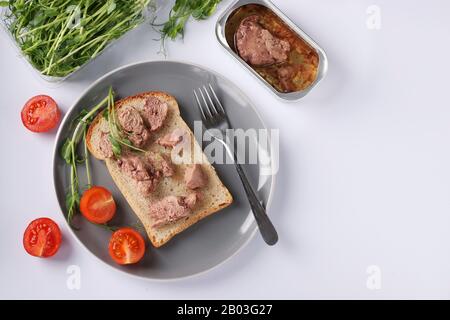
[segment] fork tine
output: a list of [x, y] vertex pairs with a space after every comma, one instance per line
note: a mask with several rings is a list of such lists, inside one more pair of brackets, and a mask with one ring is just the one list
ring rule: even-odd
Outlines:
[[195, 89], [193, 91], [194, 96], [196, 100], [198, 109], [200, 110], [201, 116], [203, 121], [207, 121], [207, 119], [201, 103], [197, 93]]
[[207, 97], [209, 102], [212, 107], [211, 109], [214, 111], [214, 115], [220, 115], [213, 101], [212, 100], [210, 95], [206, 87], [207, 86], [203, 86], [203, 89]]
[[211, 84], [209, 82], [209, 87], [214, 97], [215, 101], [216, 101], [218, 106], [220, 107], [218, 108], [223, 115], [226, 115], [225, 109], [224, 108], [217, 96]]
[[203, 92], [201, 88], [199, 88], [199, 91], [203, 101], [204, 101], [205, 107], [207, 111], [206, 113], [209, 115], [211, 120], [214, 118], [213, 114], [209, 106], [209, 104], [208, 104]]

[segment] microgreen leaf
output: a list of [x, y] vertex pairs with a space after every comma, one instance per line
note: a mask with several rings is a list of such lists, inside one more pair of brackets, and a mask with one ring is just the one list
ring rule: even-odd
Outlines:
[[120, 140], [124, 143], [122, 144], [128, 145], [132, 145], [132, 143], [129, 139], [125, 138], [124, 138]]
[[109, 134], [108, 138], [111, 143], [112, 149], [113, 152], [116, 157], [120, 157], [121, 153], [122, 152], [120, 143], [117, 141], [118, 140], [111, 135], [113, 134]]
[[72, 226], [72, 222], [74, 215], [75, 215], [80, 202], [80, 196], [77, 190], [73, 192], [68, 192], [66, 195], [66, 209], [68, 210], [67, 215], [68, 224]]
[[72, 151], [72, 146], [73, 144], [71, 139], [69, 138], [67, 138], [61, 148], [60, 153], [61, 157], [65, 160], [66, 163], [70, 165], [72, 161], [71, 153]]

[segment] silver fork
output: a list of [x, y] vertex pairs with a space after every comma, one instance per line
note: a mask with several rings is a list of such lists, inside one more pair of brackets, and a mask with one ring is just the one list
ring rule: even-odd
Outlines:
[[[263, 206], [257, 196], [242, 167], [237, 160], [236, 152], [231, 150], [227, 142], [223, 137], [226, 137], [226, 130], [232, 128], [225, 110], [222, 104], [218, 98], [210, 83], [208, 87], [204, 86], [203, 87], [193, 91], [196, 102], [201, 114], [203, 123], [208, 132], [214, 139], [222, 144], [227, 152], [234, 160], [235, 166], [241, 180], [255, 218], [264, 241], [269, 245], [274, 245], [278, 240], [278, 235]], [[218, 128], [221, 134], [217, 131]]]

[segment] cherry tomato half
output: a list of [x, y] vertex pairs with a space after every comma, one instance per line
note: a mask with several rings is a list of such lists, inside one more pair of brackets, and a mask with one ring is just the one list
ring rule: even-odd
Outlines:
[[24, 126], [28, 129], [33, 132], [46, 132], [56, 127], [60, 119], [61, 115], [60, 111], [55, 101], [51, 97], [44, 95], [39, 95], [34, 97], [27, 101], [21, 112], [21, 116]]
[[116, 211], [116, 205], [112, 195], [110, 191], [103, 187], [99, 186], [94, 186], [84, 192], [80, 201], [80, 210], [84, 217], [88, 220], [94, 223], [102, 224], [107, 222], [111, 220], [114, 216]]
[[23, 238], [23, 244], [25, 249], [30, 255], [44, 258], [53, 256], [58, 250], [60, 246], [62, 237], [61, 232], [57, 224], [52, 220], [48, 218], [40, 218], [31, 222], [26, 229]]
[[121, 228], [113, 233], [109, 243], [109, 253], [113, 260], [117, 263], [122, 265], [127, 264], [131, 264], [136, 263], [141, 260], [144, 255], [145, 251], [145, 242], [142, 236], [138, 232], [131, 228]]

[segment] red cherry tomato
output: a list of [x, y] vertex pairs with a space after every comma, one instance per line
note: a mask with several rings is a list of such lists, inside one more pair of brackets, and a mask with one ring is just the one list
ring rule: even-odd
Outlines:
[[53, 256], [58, 250], [60, 246], [62, 237], [61, 236], [61, 232], [57, 224], [52, 220], [48, 218], [40, 218], [31, 222], [26, 229], [23, 238], [23, 244], [25, 249], [30, 255], [44, 258]]
[[110, 191], [103, 187], [99, 186], [94, 186], [89, 189], [85, 191], [80, 201], [80, 210], [84, 217], [88, 220], [94, 223], [102, 224], [107, 222], [111, 220], [114, 216], [116, 211], [116, 205], [114, 200]]
[[60, 119], [61, 115], [60, 111], [55, 101], [51, 97], [44, 95], [40, 95], [34, 97], [27, 101], [25, 105], [22, 110], [21, 114], [22, 122], [26, 128], [33, 132], [46, 132], [56, 127]]
[[109, 243], [109, 253], [113, 260], [117, 263], [123, 265], [136, 263], [141, 260], [144, 255], [145, 251], [145, 242], [142, 236], [138, 232], [131, 228], [121, 228], [113, 233]]

